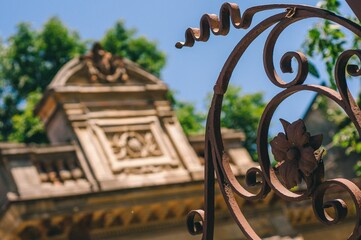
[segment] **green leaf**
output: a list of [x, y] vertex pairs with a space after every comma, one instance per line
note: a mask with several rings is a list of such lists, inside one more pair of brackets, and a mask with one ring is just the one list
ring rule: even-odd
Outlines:
[[320, 75], [316, 67], [313, 63], [309, 61], [308, 63], [309, 65], [309, 73], [313, 76], [317, 78], [320, 78]]

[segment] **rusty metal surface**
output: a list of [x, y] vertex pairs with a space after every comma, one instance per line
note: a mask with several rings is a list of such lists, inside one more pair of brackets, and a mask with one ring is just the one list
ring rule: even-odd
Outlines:
[[347, 3], [353, 11], [355, 15], [356, 15], [359, 20], [361, 20], [361, 5], [359, 1], [357, 0], [346, 0]]
[[[355, 57], [361, 60], [361, 50], [348, 50], [340, 54], [335, 67], [335, 76], [337, 91], [324, 86], [305, 84], [308, 74], [308, 62], [306, 56], [300, 52], [288, 52], [283, 55], [280, 64], [283, 73], [292, 73], [291, 60], [295, 59], [299, 65], [295, 78], [289, 82], [284, 82], [275, 70], [273, 56], [275, 45], [281, 33], [289, 26], [299, 21], [310, 18], [320, 18], [325, 19], [344, 27], [361, 38], [361, 26], [343, 17], [329, 11], [309, 6], [289, 4], [276, 4], [253, 7], [248, 9], [241, 14], [239, 7], [233, 3], [224, 3], [221, 8], [219, 17], [213, 14], [206, 14], [201, 17], [200, 28], [187, 28], [185, 35], [185, 41], [176, 43], [176, 48], [192, 47], [196, 41], [206, 42], [209, 38], [211, 32], [215, 35], [227, 35], [232, 24], [236, 29], [246, 29], [250, 28], [254, 14], [270, 10], [280, 10], [277, 14], [270, 16], [249, 30], [234, 48], [224, 65], [215, 84], [213, 97], [207, 120], [205, 141], [206, 145], [205, 154], [205, 205], [203, 210], [195, 210], [189, 213], [187, 221], [188, 230], [192, 235], [201, 234], [203, 240], [213, 240], [214, 224], [214, 171], [216, 175], [218, 184], [233, 218], [248, 239], [261, 239], [250, 225], [236, 202], [235, 195], [248, 200], [259, 200], [265, 198], [272, 189], [282, 199], [295, 202], [311, 198], [315, 215], [322, 222], [329, 225], [335, 224], [342, 220], [347, 214], [347, 205], [343, 200], [337, 199], [330, 201], [324, 201], [325, 192], [334, 186], [344, 189], [351, 196], [356, 208], [356, 220], [353, 232], [349, 234], [348, 239], [361, 239], [361, 191], [354, 183], [346, 179], [337, 179], [323, 180], [323, 172], [322, 151], [318, 150], [322, 141], [322, 135], [311, 136], [307, 131], [302, 120], [292, 123], [282, 120], [285, 132], [278, 135], [269, 143], [268, 134], [271, 121], [275, 111], [282, 102], [292, 95], [298, 92], [309, 91], [318, 93], [333, 101], [343, 109], [355, 126], [361, 136], [361, 112], [347, 86], [346, 75], [361, 76], [361, 71], [358, 66], [349, 64], [350, 59]], [[232, 171], [227, 157], [225, 156], [220, 128], [220, 118], [223, 98], [233, 71], [243, 54], [254, 40], [261, 34], [272, 27], [264, 46], [263, 62], [265, 70], [270, 81], [283, 90], [269, 101], [261, 118], [258, 129], [257, 148], [260, 168], [252, 168], [247, 171], [246, 178], [247, 185], [260, 187], [256, 194], [249, 191], [239, 183]], [[361, 18], [361, 5], [358, 0], [346, 0], [357, 17]], [[306, 183], [307, 189], [299, 194], [289, 189], [302, 181]], [[270, 143], [275, 159], [280, 163], [272, 168], [268, 148]], [[324, 210], [331, 207], [335, 210], [335, 217], [329, 216]]]

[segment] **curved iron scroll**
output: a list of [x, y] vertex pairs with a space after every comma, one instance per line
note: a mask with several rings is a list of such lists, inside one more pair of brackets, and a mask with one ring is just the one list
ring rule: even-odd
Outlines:
[[[275, 45], [281, 33], [289, 26], [296, 22], [310, 18], [320, 18], [329, 20], [346, 28], [361, 38], [361, 26], [329, 11], [309, 6], [286, 4], [278, 4], [259, 6], [248, 9], [241, 15], [238, 5], [231, 3], [224, 3], [221, 8], [219, 18], [215, 15], [206, 14], [201, 19], [199, 28], [187, 28], [185, 36], [185, 42], [178, 42], [175, 47], [180, 48], [193, 46], [196, 41], [208, 41], [211, 32], [215, 35], [228, 35], [231, 24], [236, 28], [246, 29], [250, 27], [254, 15], [262, 11], [279, 9], [284, 11], [269, 17], [248, 31], [244, 38], [239, 41], [225, 63], [215, 85], [213, 98], [207, 119], [205, 145], [205, 203], [204, 210], [195, 210], [189, 213], [187, 219], [188, 230], [192, 234], [202, 234], [202, 239], [207, 240], [213, 239], [214, 223], [214, 171], [217, 176], [217, 180], [229, 210], [235, 221], [248, 239], [261, 239], [250, 225], [236, 202], [234, 194], [248, 200], [257, 200], [262, 199], [272, 190], [280, 197], [288, 201], [300, 201], [311, 198], [315, 214], [322, 223], [329, 224], [335, 224], [344, 218], [347, 214], [347, 206], [343, 200], [337, 199], [324, 203], [324, 197], [326, 190], [335, 185], [347, 191], [351, 197], [356, 207], [356, 221], [354, 229], [347, 239], [361, 239], [361, 191], [354, 183], [346, 179], [323, 180], [323, 173], [322, 152], [317, 151], [322, 141], [322, 135], [310, 136], [306, 129], [302, 120], [291, 123], [281, 119], [285, 133], [281, 133], [271, 141], [272, 152], [278, 162], [277, 166], [273, 168], [270, 163], [268, 148], [268, 132], [273, 114], [279, 105], [286, 99], [297, 92], [310, 91], [323, 95], [332, 100], [345, 111], [361, 136], [361, 112], [350, 92], [347, 85], [346, 74], [353, 76], [361, 76], [361, 69], [355, 65], [348, 64], [351, 57], [356, 57], [361, 60], [361, 50], [347, 50], [340, 55], [335, 67], [335, 76], [338, 92], [324, 86], [304, 84], [308, 74], [308, 62], [304, 54], [300, 52], [286, 52], [280, 62], [283, 73], [292, 73], [291, 59], [297, 59], [298, 69], [295, 78], [289, 82], [283, 81], [274, 68], [273, 55]], [[270, 81], [275, 85], [283, 90], [272, 99], [266, 107], [259, 124], [257, 146], [260, 168], [250, 168], [246, 174], [246, 182], [248, 186], [260, 185], [258, 193], [251, 193], [239, 183], [232, 172], [228, 159], [225, 155], [220, 128], [220, 119], [223, 97], [234, 69], [240, 59], [249, 46], [259, 35], [274, 25], [267, 39], [264, 48], [264, 67]], [[306, 182], [307, 190], [302, 193], [295, 193], [288, 189], [302, 181]], [[361, 8], [357, 0], [346, 0], [357, 16], [361, 16]], [[331, 207], [335, 210], [335, 217], [329, 216], [324, 209]]]

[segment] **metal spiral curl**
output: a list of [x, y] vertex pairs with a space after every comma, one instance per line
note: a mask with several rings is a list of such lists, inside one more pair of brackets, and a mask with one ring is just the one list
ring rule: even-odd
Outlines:
[[[204, 215], [204, 211], [202, 210], [194, 210], [190, 212], [189, 212], [187, 216], [187, 226], [188, 232], [192, 235], [198, 235], [203, 233]], [[197, 221], [195, 221], [196, 217], [198, 217], [201, 219]]]
[[350, 60], [353, 56], [357, 57], [360, 62], [361, 58], [361, 50], [347, 50], [341, 54], [337, 60], [335, 68], [335, 78], [336, 84], [342, 98], [347, 105], [347, 109], [345, 110], [348, 115], [354, 124], [360, 136], [361, 136], [361, 115], [359, 107], [352, 96], [348, 88], [347, 84], [346, 73], [354, 77], [361, 76], [361, 71], [359, 66], [351, 64], [348, 64]]
[[284, 4], [266, 5], [254, 7], [247, 9], [242, 16], [238, 5], [234, 3], [230, 3], [226, 2], [221, 6], [220, 11], [219, 17], [214, 14], [204, 14], [200, 21], [200, 28], [188, 28], [185, 32], [185, 42], [177, 42], [175, 46], [180, 49], [185, 46], [188, 47], [192, 47], [196, 41], [200, 41], [204, 42], [208, 41], [211, 31], [215, 36], [220, 35], [225, 36], [229, 33], [230, 27], [230, 23], [237, 29], [247, 29], [251, 25], [253, 18], [255, 14], [264, 11], [279, 8], [285, 8], [287, 11], [284, 16], [290, 16], [290, 12], [293, 9], [286, 8], [289, 6]]
[[[336, 224], [343, 220], [347, 216], [348, 208], [347, 204], [343, 200], [339, 199], [335, 199], [324, 203], [324, 197], [327, 190], [333, 186], [337, 186], [347, 191], [351, 197], [356, 207], [356, 220], [354, 229], [350, 236], [346, 239], [351, 239], [353, 240], [360, 239], [361, 235], [361, 229], [360, 225], [361, 219], [361, 208], [360, 210], [361, 202], [361, 192], [359, 188], [352, 182], [346, 179], [333, 179], [324, 182], [317, 188], [312, 199], [313, 208], [316, 215], [318, 219], [322, 222], [327, 225], [331, 225]], [[335, 213], [334, 217], [329, 216], [325, 210], [331, 207], [334, 209]]]
[[[361, 29], [360, 25], [326, 10], [300, 5], [276, 4], [253, 7], [246, 10], [242, 16], [237, 5], [232, 3], [224, 3], [220, 11], [220, 19], [215, 15], [204, 15], [201, 19], [199, 29], [193, 28], [186, 29], [186, 42], [178, 42], [175, 47], [193, 46], [196, 41], [208, 41], [211, 32], [215, 35], [227, 35], [230, 29], [230, 20], [235, 28], [249, 28], [256, 13], [267, 10], [284, 9], [284, 12], [270, 16], [248, 31], [235, 47], [222, 68], [214, 88], [214, 94], [208, 116], [206, 128], [205, 171], [205, 211], [199, 210], [191, 212], [188, 216], [187, 225], [192, 234], [203, 234], [202, 239], [213, 240], [214, 220], [214, 172], [216, 173], [218, 184], [232, 217], [248, 239], [261, 239], [247, 221], [236, 201], [234, 194], [238, 195], [247, 200], [259, 200], [265, 197], [271, 189], [280, 197], [288, 201], [301, 201], [312, 197], [314, 211], [319, 220], [326, 224], [335, 224], [342, 220], [347, 214], [347, 206], [343, 200], [337, 199], [324, 203], [324, 195], [330, 187], [336, 185], [347, 191], [351, 197], [356, 207], [357, 218], [354, 230], [347, 239], [359, 239], [361, 235], [361, 191], [354, 183], [345, 179], [335, 179], [324, 181], [316, 176], [312, 178], [307, 190], [301, 194], [292, 192], [282, 184], [270, 163], [268, 148], [268, 134], [271, 121], [275, 111], [282, 102], [293, 94], [303, 91], [310, 91], [318, 93], [332, 100], [344, 110], [356, 127], [361, 137], [361, 112], [347, 87], [346, 72], [352, 76], [361, 76], [361, 67], [348, 64], [352, 56], [357, 56], [361, 61], [361, 50], [348, 50], [341, 54], [335, 66], [335, 76], [338, 92], [325, 86], [311, 85], [304, 85], [308, 75], [308, 61], [302, 52], [288, 52], [284, 54], [280, 62], [282, 73], [292, 73], [291, 59], [296, 59], [298, 64], [297, 73], [294, 79], [288, 83], [282, 80], [274, 68], [273, 57], [275, 45], [282, 32], [289, 26], [299, 21], [309, 18], [322, 18], [341, 25], [361, 38]], [[265, 43], [263, 59], [266, 73], [272, 83], [283, 90], [268, 103], [263, 113], [258, 127], [257, 150], [261, 169], [252, 168], [247, 171], [245, 178], [247, 186], [260, 185], [259, 193], [254, 194], [248, 191], [240, 184], [231, 170], [228, 158], [225, 156], [222, 137], [220, 130], [220, 120], [223, 96], [227, 90], [233, 71], [243, 54], [257, 37], [272, 26], [274, 26]], [[324, 210], [330, 207], [334, 208], [335, 217], [331, 218]], [[323, 164], [320, 164], [320, 170], [315, 171], [315, 175], [323, 173]], [[197, 215], [201, 220], [197, 224], [194, 220]], [[361, 17], [361, 8], [355, 14]], [[352, 6], [350, 2], [355, 3], [356, 0], [346, 0]], [[261, 181], [257, 181], [257, 176], [261, 177]]]

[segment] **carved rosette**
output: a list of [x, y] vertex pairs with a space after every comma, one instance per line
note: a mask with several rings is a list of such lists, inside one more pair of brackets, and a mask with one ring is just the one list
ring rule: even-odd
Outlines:
[[99, 43], [95, 43], [90, 53], [81, 57], [81, 60], [83, 60], [87, 68], [90, 75], [89, 78], [91, 82], [103, 82], [108, 83], [123, 82], [128, 80], [128, 76], [122, 58], [115, 56], [108, 52], [103, 49]]
[[126, 132], [115, 133], [109, 137], [109, 141], [115, 155], [118, 160], [122, 160], [160, 156], [163, 155], [157, 143], [154, 138], [154, 137], [150, 131], [128, 131]]

